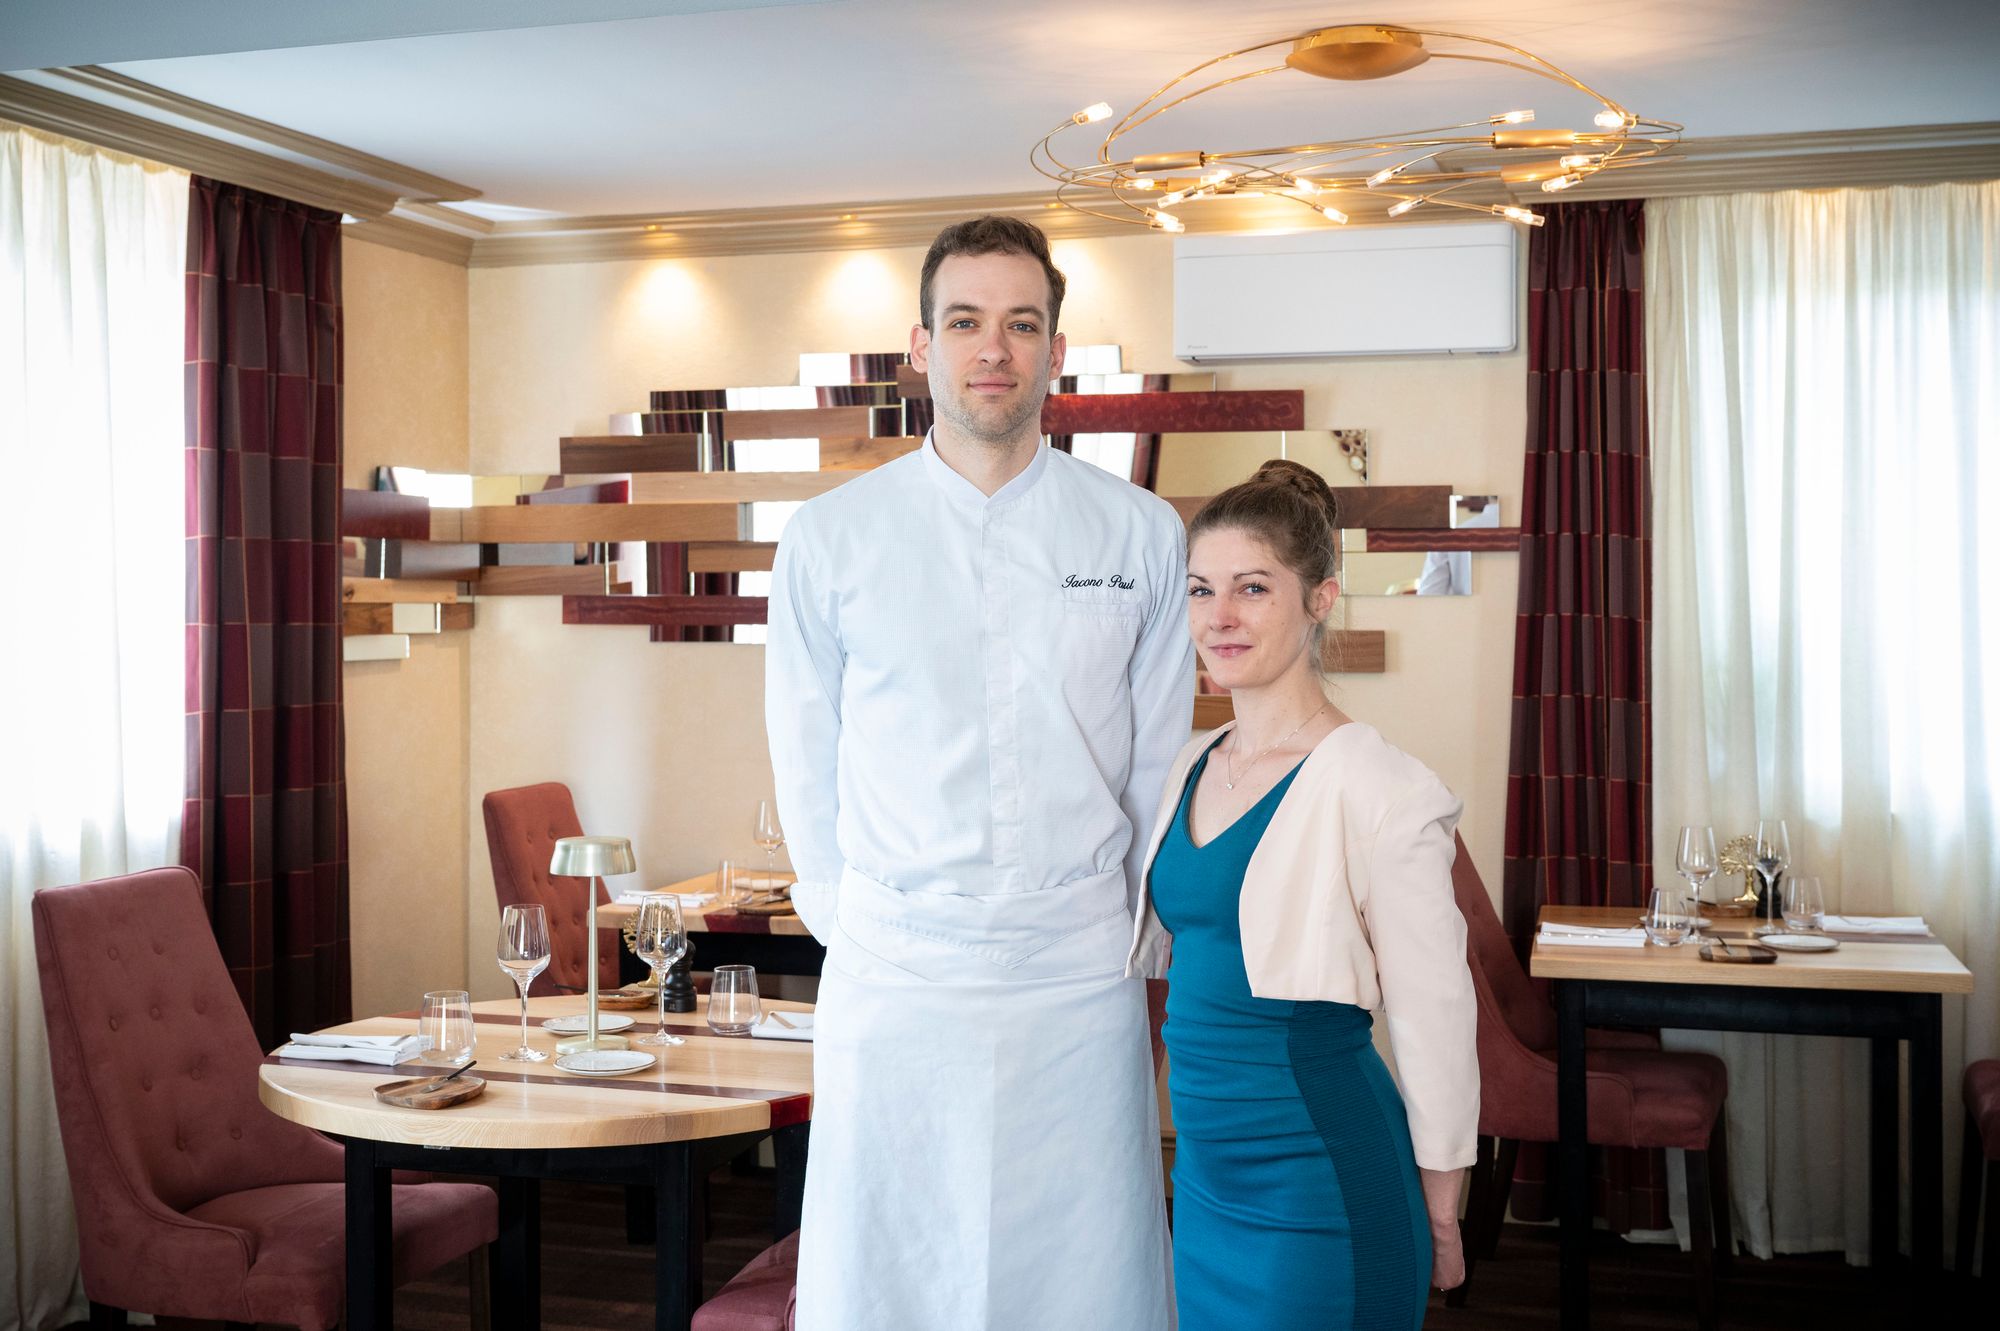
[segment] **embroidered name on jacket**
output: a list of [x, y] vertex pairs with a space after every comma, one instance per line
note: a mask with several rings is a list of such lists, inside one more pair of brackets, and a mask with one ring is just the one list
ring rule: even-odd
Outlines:
[[1114, 573], [1105, 578], [1087, 578], [1074, 574], [1066, 575], [1061, 585], [1065, 588], [1109, 587], [1127, 590], [1133, 590], [1136, 583], [1120, 574]]

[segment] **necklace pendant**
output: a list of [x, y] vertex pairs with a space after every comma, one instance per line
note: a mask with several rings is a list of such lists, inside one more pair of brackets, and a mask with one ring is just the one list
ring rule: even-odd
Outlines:
[[1225, 780], [1225, 790], [1233, 790], [1235, 783]]

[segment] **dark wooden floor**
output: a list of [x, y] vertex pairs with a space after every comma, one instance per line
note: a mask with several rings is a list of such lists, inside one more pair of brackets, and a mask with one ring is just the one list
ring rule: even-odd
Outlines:
[[[625, 1241], [623, 1195], [616, 1188], [544, 1184], [543, 1239], [543, 1325], [546, 1331], [628, 1331], [651, 1324], [651, 1250]], [[1733, 1277], [1723, 1286], [1722, 1325], [1735, 1331], [1806, 1327], [1816, 1331], [1899, 1331], [1913, 1326], [2000, 1327], [2000, 1289], [1981, 1281], [1981, 1311], [1928, 1320], [1914, 1315], [1908, 1294], [1833, 1256], [1781, 1258], [1767, 1263], [1739, 1256]], [[1505, 1229], [1497, 1259], [1479, 1266], [1468, 1308], [1448, 1309], [1436, 1295], [1425, 1325], [1435, 1331], [1478, 1331], [1555, 1326], [1558, 1274], [1555, 1230], [1511, 1225]], [[1678, 1330], [1695, 1326], [1689, 1259], [1677, 1250], [1599, 1237], [1592, 1268], [1594, 1325], [1604, 1331]], [[711, 1185], [711, 1235], [704, 1252], [706, 1293], [712, 1293], [770, 1241], [771, 1187], [762, 1177], [736, 1177], [723, 1169]], [[396, 1320], [401, 1331], [465, 1331], [469, 1318], [467, 1266], [462, 1262], [397, 1291]], [[169, 1327], [200, 1326], [163, 1321]]]

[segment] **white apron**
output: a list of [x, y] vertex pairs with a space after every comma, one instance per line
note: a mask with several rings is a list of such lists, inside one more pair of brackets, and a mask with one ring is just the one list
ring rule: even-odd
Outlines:
[[1131, 923], [1121, 896], [1094, 882], [1050, 891], [1111, 904], [1097, 920], [1056, 936], [1037, 936], [1027, 901], [898, 893], [851, 872], [841, 880], [815, 1020], [815, 1094], [798, 1279], [798, 1331], [1164, 1331], [1172, 1325], [1171, 1269], [1143, 982], [1122, 976]]

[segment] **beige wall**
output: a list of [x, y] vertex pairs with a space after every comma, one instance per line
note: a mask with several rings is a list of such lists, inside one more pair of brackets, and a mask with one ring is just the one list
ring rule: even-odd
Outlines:
[[[465, 916], [468, 633], [412, 637], [409, 661], [352, 663], [345, 667], [354, 1002], [357, 1013], [409, 1010], [427, 989], [463, 986], [466, 976]], [[374, 466], [393, 463], [449, 471], [467, 471], [467, 273], [452, 265], [363, 242], [344, 245], [345, 381], [345, 484], [367, 489]]]
[[[914, 316], [921, 250], [898, 250], [482, 269], [471, 273], [472, 465], [483, 472], [552, 470], [561, 434], [602, 431], [609, 412], [643, 409], [649, 389], [795, 383], [799, 352], [900, 350]], [[473, 801], [490, 780], [568, 779], [585, 800], [629, 783], [653, 790], [651, 802], [632, 805], [637, 822], [585, 826], [639, 836], [642, 857], [665, 873], [699, 872], [724, 853], [747, 854], [749, 814], [769, 786], [761, 729], [761, 648], [653, 646], [641, 629], [562, 628], [549, 620], [508, 636], [474, 633]], [[1308, 426], [1369, 428], [1375, 484], [1441, 483], [1502, 496], [1504, 522], [1517, 520], [1525, 422], [1525, 361], [1522, 354], [1191, 367], [1171, 359], [1171, 244], [1161, 237], [1063, 242], [1055, 254], [1071, 280], [1062, 327], [1076, 343], [1119, 342], [1128, 370], [1216, 369], [1220, 388], [1305, 387]], [[1473, 597], [1355, 600], [1346, 623], [1389, 632], [1389, 674], [1340, 677], [1340, 703], [1434, 767], [1466, 799], [1465, 837], [1491, 891], [1499, 888], [1515, 588], [1513, 556], [1478, 555]], [[1276, 448], [1240, 441], [1218, 450], [1193, 439], [1174, 441], [1162, 455], [1162, 492], [1199, 492], [1244, 475]], [[598, 731], [590, 777], [534, 761], [549, 735], [607, 715], [597, 688], [617, 694], [627, 723]], [[535, 728], [488, 724], [487, 699], [528, 705], [508, 676], [523, 670], [542, 682]], [[584, 690], [547, 673], [549, 659], [597, 663]], [[474, 940], [490, 927], [490, 887], [474, 882]], [[728, 755], [718, 770], [689, 770], [683, 753]], [[474, 813], [475, 879], [483, 872], [484, 845]]]
[[[586, 830], [633, 836], [644, 870], [618, 889], [704, 873], [723, 855], [749, 858], [753, 805], [771, 789], [762, 731], [761, 647], [651, 644], [644, 629], [563, 627], [553, 598], [501, 598], [482, 602], [471, 633], [413, 639], [411, 661], [348, 667], [348, 722], [357, 1008], [404, 1009], [425, 989], [464, 982], [483, 998], [507, 992], [489, 952], [497, 915], [479, 802], [486, 791], [551, 778], [571, 785]], [[463, 270], [377, 246], [347, 247], [347, 483], [361, 486], [375, 464], [393, 462], [487, 474], [553, 471], [562, 434], [601, 432], [610, 413], [644, 408], [649, 389], [794, 383], [800, 351], [886, 351], [906, 346], [922, 252], [915, 249]], [[1309, 427], [1370, 429], [1375, 484], [1441, 483], [1502, 496], [1504, 522], [1517, 521], [1525, 404], [1524, 356], [1409, 358], [1188, 367], [1171, 360], [1171, 246], [1162, 237], [1064, 242], [1056, 252], [1072, 283], [1062, 322], [1073, 341], [1120, 343], [1128, 370], [1216, 369], [1220, 388], [1304, 387]], [[1389, 673], [1339, 678], [1336, 699], [1438, 770], [1467, 803], [1463, 832], [1491, 892], [1499, 893], [1515, 586], [1512, 556], [1478, 555], [1471, 598], [1356, 599], [1346, 624], [1389, 633]], [[1274, 449], [1268, 441], [1176, 439], [1162, 454], [1162, 492], [1203, 492], [1245, 474]], [[1318, 463], [1323, 440], [1292, 438], [1293, 455]]]

